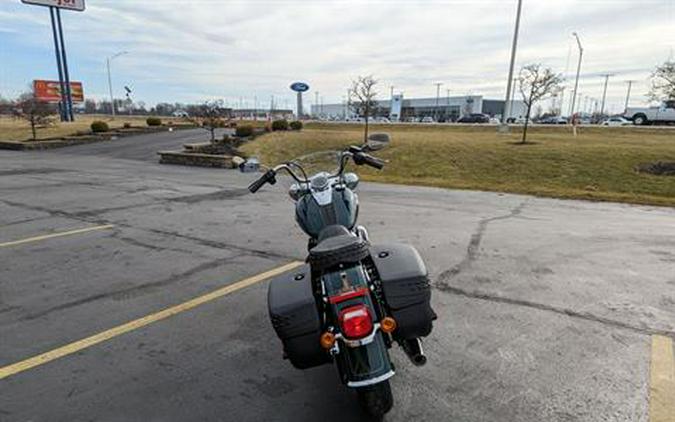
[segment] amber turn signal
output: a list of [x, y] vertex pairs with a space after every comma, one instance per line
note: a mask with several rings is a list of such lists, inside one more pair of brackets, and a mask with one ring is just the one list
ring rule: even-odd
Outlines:
[[320, 339], [320, 343], [323, 349], [328, 349], [332, 348], [335, 342], [335, 335], [329, 332], [325, 332], [321, 335]]
[[391, 333], [396, 330], [397, 325], [396, 321], [392, 318], [390, 317], [386, 317], [381, 320], [380, 325], [381, 330], [386, 333]]

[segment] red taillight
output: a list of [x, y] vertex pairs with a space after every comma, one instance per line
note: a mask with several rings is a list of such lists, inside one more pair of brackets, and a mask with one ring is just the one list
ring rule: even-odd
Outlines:
[[362, 338], [370, 334], [373, 328], [373, 323], [370, 313], [365, 305], [357, 305], [345, 309], [340, 312], [339, 320], [343, 335], [350, 339], [357, 339]]

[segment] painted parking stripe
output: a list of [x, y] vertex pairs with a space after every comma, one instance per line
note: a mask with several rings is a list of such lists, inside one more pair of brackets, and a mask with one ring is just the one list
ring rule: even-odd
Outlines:
[[650, 372], [650, 395], [649, 406], [650, 422], [675, 422], [675, 360], [672, 341], [669, 337], [653, 335], [652, 342]]
[[197, 307], [237, 291], [286, 272], [305, 264], [299, 261], [294, 261], [284, 265], [242, 280], [188, 301], [115, 327], [44, 353], [4, 367], [0, 367], [0, 380], [77, 352], [116, 337]]
[[52, 233], [44, 235], [27, 238], [8, 242], [0, 243], [0, 247], [7, 247], [14, 246], [50, 239], [59, 237], [68, 236], [101, 230], [111, 229], [115, 226], [109, 224], [107, 225], [102, 225], [84, 228], [61, 232]]

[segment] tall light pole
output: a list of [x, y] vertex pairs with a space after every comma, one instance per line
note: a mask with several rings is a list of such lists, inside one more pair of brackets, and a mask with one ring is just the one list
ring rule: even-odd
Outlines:
[[626, 100], [625, 105], [624, 112], [627, 111], [631, 94], [632, 84], [637, 81], [631, 80], [627, 80], [626, 82], [628, 85]]
[[609, 74], [604, 74], [605, 80], [603, 94], [601, 106], [600, 115], [604, 115], [605, 106], [606, 100], [606, 96], [608, 85], [609, 76], [610, 77], [615, 75], [611, 74], [607, 73]]
[[509, 101], [511, 97], [512, 83], [514, 70], [520, 22], [522, 7], [522, 0], [518, 0], [516, 20], [513, 40], [511, 54], [511, 58], [506, 93], [504, 114], [502, 117], [502, 123], [500, 131], [504, 132], [508, 131], [507, 119], [509, 118], [511, 111], [511, 105]]
[[440, 94], [440, 87], [444, 84], [442, 83], [435, 83], [437, 89], [436, 90], [436, 102], [434, 112], [434, 121], [438, 121], [438, 113]]
[[118, 57], [123, 55], [128, 54], [128, 51], [123, 51], [117, 53], [112, 56], [106, 58], [107, 72], [108, 79], [109, 91], [111, 102], [111, 107], [112, 119], [114, 119], [116, 114], [112, 85], [111, 71], [110, 62], [114, 59]]
[[577, 96], [578, 86], [580, 74], [583, 55], [583, 49], [577, 32], [573, 32], [572, 36], [573, 35], [576, 39], [579, 50], [579, 56], [576, 76], [575, 81], [574, 93], [572, 99], [570, 110], [570, 116], [574, 114]]

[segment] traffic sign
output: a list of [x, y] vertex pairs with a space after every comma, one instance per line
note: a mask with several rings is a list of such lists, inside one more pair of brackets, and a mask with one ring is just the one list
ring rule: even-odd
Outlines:
[[85, 11], [85, 0], [21, 0], [23, 3], [28, 4], [44, 6], [53, 7], [77, 11]]

